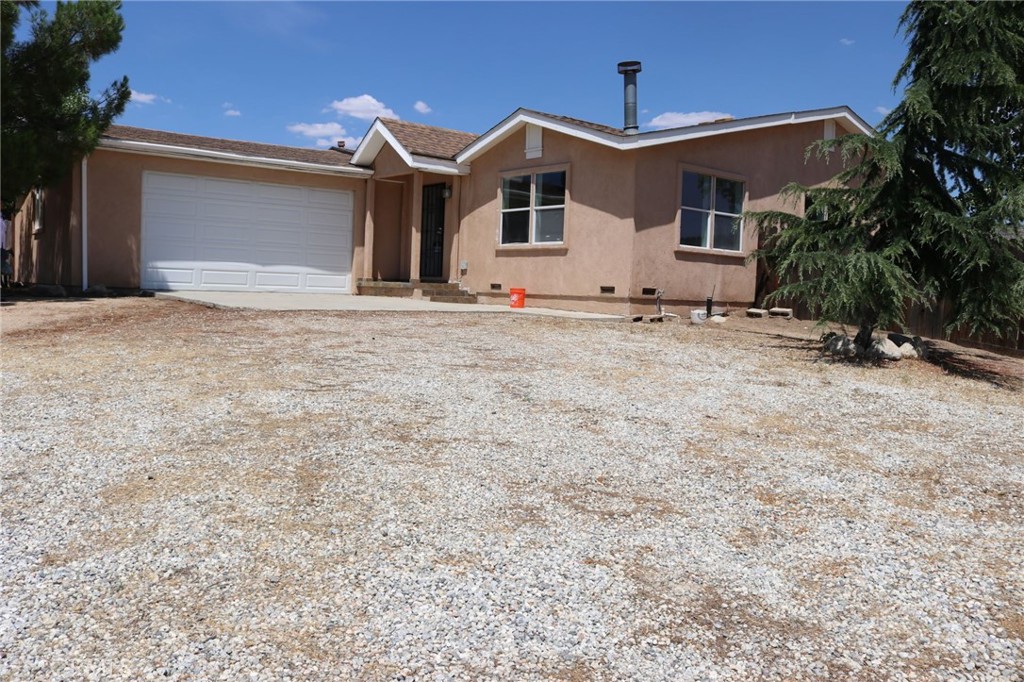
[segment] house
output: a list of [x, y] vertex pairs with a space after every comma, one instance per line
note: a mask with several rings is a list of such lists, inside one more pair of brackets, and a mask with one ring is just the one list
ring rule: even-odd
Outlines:
[[626, 64], [626, 125], [618, 128], [521, 108], [481, 135], [396, 120], [376, 119], [356, 149], [311, 150], [112, 126], [95, 151], [74, 168], [62, 186], [49, 188], [27, 199], [15, 225], [16, 279], [86, 287], [92, 284], [129, 288], [401, 293], [418, 296], [431, 283], [454, 283], [482, 302], [508, 302], [509, 288], [525, 288], [529, 305], [618, 313], [651, 311], [657, 289], [667, 305], [696, 305], [712, 295], [717, 303], [747, 307], [755, 298], [756, 266], [745, 259], [757, 243], [756, 227], [738, 219], [742, 211], [786, 208], [779, 192], [790, 181], [811, 185], [827, 182], [839, 169], [804, 154], [811, 142], [872, 129], [847, 106], [738, 119], [639, 133], [635, 122], [635, 71]]

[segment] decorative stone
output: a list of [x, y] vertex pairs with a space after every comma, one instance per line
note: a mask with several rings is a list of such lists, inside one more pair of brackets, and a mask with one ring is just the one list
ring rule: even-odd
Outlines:
[[726, 323], [728, 318], [723, 315], [714, 315], [708, 320], [718, 325], [722, 325]]
[[874, 340], [865, 355], [871, 359], [881, 359], [895, 361], [900, 360], [904, 357], [899, 347], [894, 342], [887, 338]]
[[825, 352], [836, 356], [852, 358], [863, 354], [863, 349], [859, 346], [850, 338], [846, 336], [837, 334], [833, 334], [826, 339], [824, 349]]
[[899, 346], [899, 351], [904, 359], [916, 359], [920, 357], [917, 349], [912, 343], [908, 342]]
[[35, 284], [29, 288], [28, 294], [32, 296], [45, 297], [62, 298], [67, 297], [67, 292], [63, 286], [54, 284]]

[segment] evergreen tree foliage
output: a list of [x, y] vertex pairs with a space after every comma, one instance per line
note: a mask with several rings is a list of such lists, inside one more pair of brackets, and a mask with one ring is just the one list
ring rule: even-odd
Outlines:
[[[2, 16], [2, 64], [0, 68], [0, 134], [1, 165], [0, 190], [4, 203], [10, 205], [34, 186], [47, 185], [63, 178], [76, 160], [94, 149], [102, 133], [123, 110], [131, 96], [127, 77], [111, 84], [95, 100], [89, 93], [89, 67], [92, 62], [116, 50], [125, 25], [120, 14], [121, 3], [102, 0], [72, 3], [58, 2], [52, 19], [34, 2], [0, 1]], [[31, 15], [31, 38], [22, 42], [15, 39], [22, 14]]]
[[762, 247], [753, 257], [763, 257], [784, 283], [772, 297], [804, 301], [823, 319], [859, 325], [857, 342], [866, 346], [877, 327], [903, 326], [908, 304], [917, 303], [930, 308], [948, 302], [947, 332], [963, 326], [972, 333], [1009, 331], [1024, 321], [1024, 2], [979, 2], [956, 0], [948, 2], [911, 2], [900, 19], [909, 49], [892, 87], [905, 86], [902, 102], [881, 122], [877, 135], [851, 135], [814, 144], [807, 154], [842, 159], [842, 170], [828, 186], [813, 188], [792, 184], [784, 192], [794, 202], [806, 197], [806, 208], [801, 215], [778, 211], [749, 213], [762, 228]]

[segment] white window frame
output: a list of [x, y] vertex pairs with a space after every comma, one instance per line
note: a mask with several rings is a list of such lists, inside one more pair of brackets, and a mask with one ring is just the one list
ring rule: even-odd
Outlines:
[[[676, 223], [676, 245], [678, 249], [693, 250], [735, 255], [743, 255], [746, 251], [745, 227], [742, 214], [747, 202], [748, 186], [747, 180], [743, 177], [711, 169], [688, 166], [684, 166], [679, 169], [677, 186], [679, 191], [678, 212]], [[711, 195], [711, 204], [709, 209], [703, 209], [688, 207], [683, 204], [683, 181], [686, 173], [706, 176], [712, 178]], [[705, 225], [706, 246], [697, 246], [689, 244], [682, 244], [682, 218], [686, 211], [703, 214], [707, 213], [708, 219]], [[734, 213], [716, 210], [717, 195], [717, 183], [719, 179], [742, 184], [741, 213]], [[716, 215], [731, 217], [739, 221], [739, 241], [737, 249], [716, 247], [714, 243], [714, 228]]]
[[[569, 170], [567, 166], [552, 167], [511, 171], [501, 173], [498, 194], [499, 209], [498, 242], [499, 247], [510, 248], [532, 246], [560, 246], [565, 244], [566, 237], [565, 233], [568, 222], [569, 186]], [[561, 172], [565, 175], [565, 196], [561, 205], [541, 206], [536, 206], [537, 188], [537, 177], [541, 175]], [[507, 209], [503, 208], [503, 183], [506, 178], [530, 176], [530, 202], [528, 207]], [[550, 240], [544, 241], [538, 240], [536, 232], [537, 228], [536, 214], [540, 212], [560, 209], [563, 213], [562, 239], [557, 241]], [[517, 212], [529, 212], [529, 222], [528, 235], [529, 241], [504, 243], [504, 214]]]

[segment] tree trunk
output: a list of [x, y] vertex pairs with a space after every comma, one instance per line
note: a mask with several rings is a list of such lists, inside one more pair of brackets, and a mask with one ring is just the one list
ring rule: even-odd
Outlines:
[[871, 345], [876, 324], [870, 322], [862, 321], [858, 333], [853, 341], [866, 351]]

